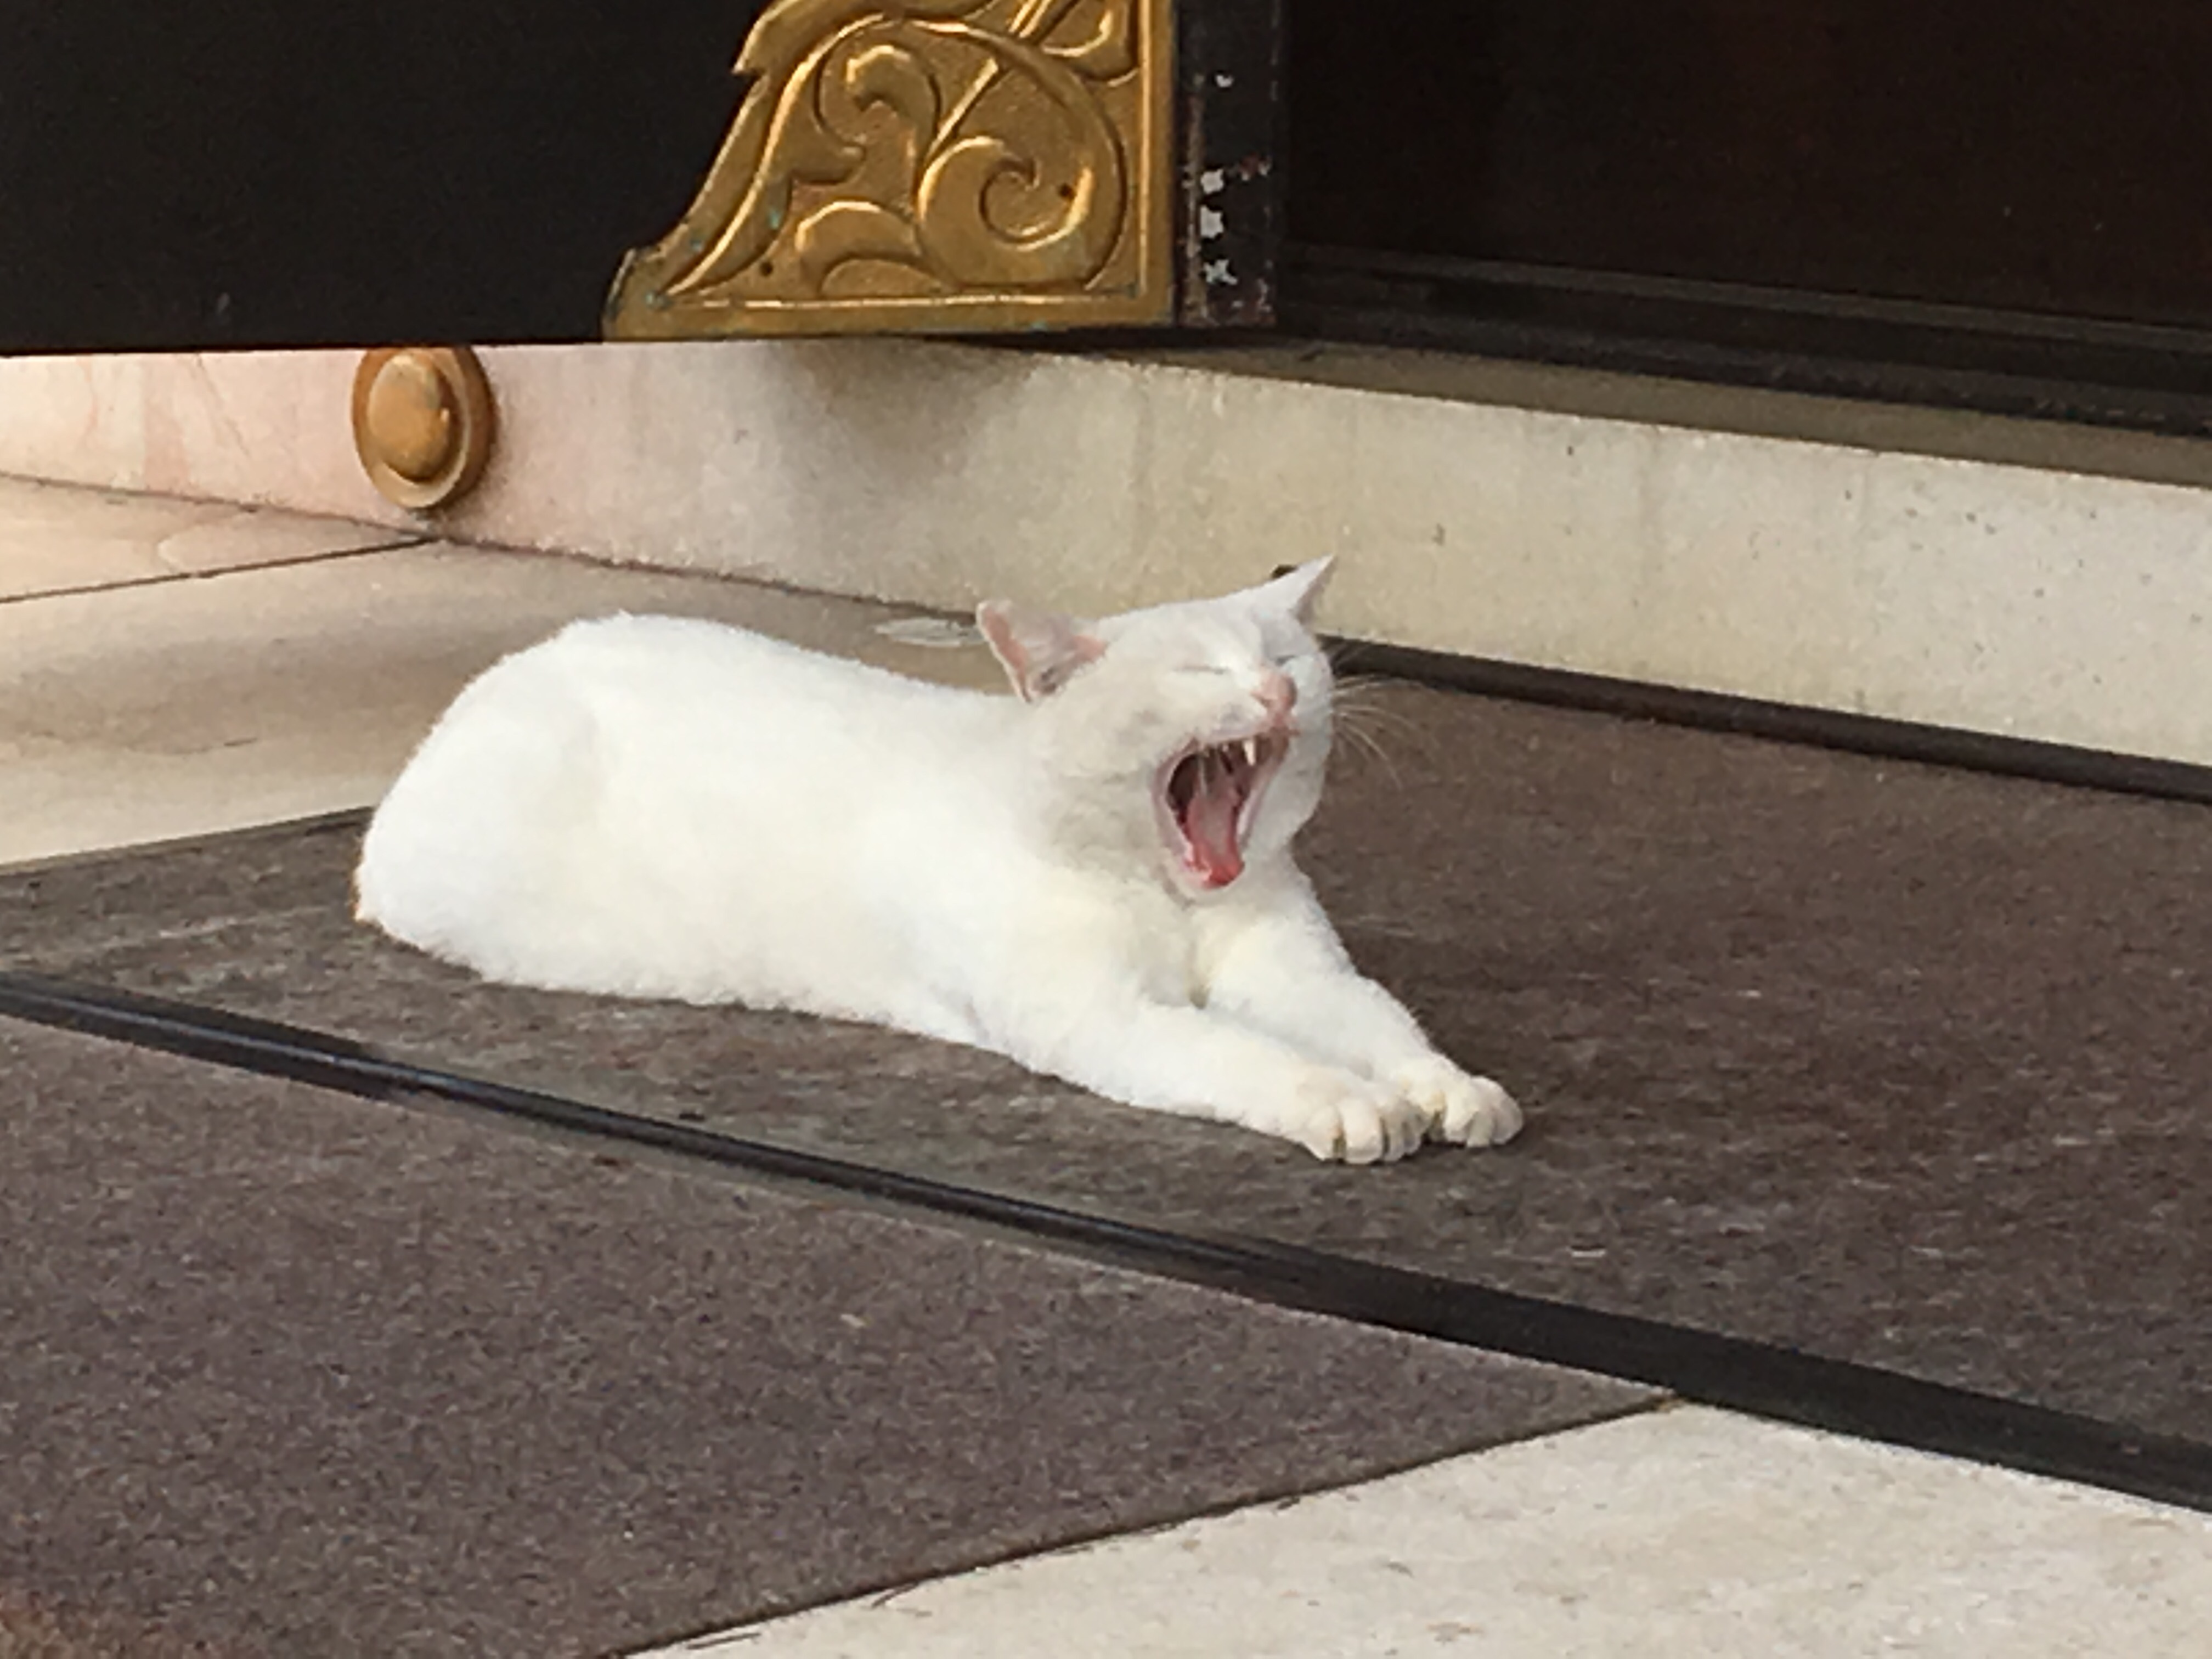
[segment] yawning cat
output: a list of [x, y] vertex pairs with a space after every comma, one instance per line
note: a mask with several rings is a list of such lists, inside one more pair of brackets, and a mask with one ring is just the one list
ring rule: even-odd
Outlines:
[[1326, 559], [1243, 592], [1083, 623], [996, 601], [977, 616], [1019, 699], [927, 684], [705, 621], [623, 616], [579, 623], [499, 663], [466, 688], [421, 745], [371, 822], [356, 876], [360, 918], [495, 981], [549, 988], [811, 1011], [985, 1048], [1125, 1103], [1212, 1117], [1294, 1139], [1323, 1158], [1395, 1159], [1431, 1137], [1477, 1146], [1509, 1139], [1522, 1115], [1504, 1091], [1440, 1056], [1400, 1003], [1353, 969], [1291, 854], [1291, 840], [1317, 805], [1331, 737], [1331, 671], [1307, 625]]

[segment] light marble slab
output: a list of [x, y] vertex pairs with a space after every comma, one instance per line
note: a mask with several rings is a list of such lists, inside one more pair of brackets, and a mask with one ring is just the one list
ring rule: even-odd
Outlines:
[[[450, 698], [483, 667], [577, 617], [624, 610], [710, 616], [926, 678], [998, 690], [999, 670], [981, 647], [912, 642], [879, 627], [917, 620], [909, 610], [821, 599], [722, 579], [673, 575], [533, 555], [437, 544], [0, 604], [0, 865], [234, 830], [373, 804]], [[0, 544], [0, 581], [13, 556]]]
[[421, 532], [203, 501], [76, 489], [0, 477], [0, 603], [25, 598], [199, 577], [226, 571], [343, 556], [426, 539]]
[[1672, 1407], [1468, 1456], [1364, 1485], [1014, 1562], [654, 1650], [654, 1659], [1861, 1659], [1893, 1653], [1941, 1659], [2140, 1659], [2205, 1653], [2212, 1624], [2212, 1517], [2003, 1471], [1691, 1407]]

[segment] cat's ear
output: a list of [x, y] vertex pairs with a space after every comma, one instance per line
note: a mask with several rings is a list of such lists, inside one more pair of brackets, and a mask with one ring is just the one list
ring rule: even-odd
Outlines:
[[1332, 571], [1334, 556], [1325, 556], [1297, 566], [1279, 567], [1273, 579], [1256, 591], [1272, 602], [1289, 611], [1303, 626], [1310, 627], [1315, 607]]
[[1106, 647], [1074, 619], [1056, 613], [1033, 610], [1006, 600], [991, 600], [977, 607], [978, 625], [1023, 700], [1036, 702], [1058, 690], [1078, 670], [1101, 656]]

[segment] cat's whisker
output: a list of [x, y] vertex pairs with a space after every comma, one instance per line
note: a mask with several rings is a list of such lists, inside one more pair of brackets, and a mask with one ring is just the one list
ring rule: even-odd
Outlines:
[[1395, 761], [1388, 751], [1370, 738], [1364, 738], [1364, 741], [1375, 763], [1381, 768], [1390, 789], [1395, 792], [1401, 791], [1405, 787], [1403, 776]]
[[1403, 787], [1402, 779], [1394, 759], [1372, 732], [1364, 728], [1357, 719], [1347, 720], [1340, 716], [1335, 722], [1334, 731], [1354, 744], [1382, 767], [1394, 789]]
[[1369, 641], [1339, 638], [1328, 641], [1323, 648], [1333, 672], [1340, 681], [1382, 678], [1386, 677], [1361, 669], [1361, 664], [1372, 656], [1373, 647]]
[[1333, 692], [1333, 705], [1338, 708], [1361, 710], [1377, 710], [1401, 720], [1406, 718], [1395, 706], [1397, 696], [1403, 689], [1403, 682], [1377, 677], [1338, 682]]
[[1370, 707], [1356, 710], [1355, 720], [1415, 749], [1425, 762], [1433, 763], [1437, 757], [1432, 732], [1400, 710]]
[[1370, 738], [1379, 731], [1397, 742], [1412, 745], [1425, 763], [1434, 765], [1437, 759], [1431, 735], [1417, 721], [1388, 700], [1396, 683], [1384, 677], [1370, 676], [1339, 683], [1333, 698], [1333, 714], [1340, 728], [1358, 727]]
[[1356, 701], [1366, 701], [1388, 694], [1405, 683], [1393, 677], [1376, 675], [1353, 675], [1339, 677], [1334, 683], [1334, 693], [1339, 699], [1348, 698]]
[[1396, 683], [1393, 678], [1381, 674], [1340, 672], [1334, 675], [1334, 686], [1339, 695], [1369, 692]]
[[1407, 717], [1389, 702], [1375, 696], [1337, 699], [1333, 706], [1339, 714], [1382, 721], [1394, 720], [1403, 724]]

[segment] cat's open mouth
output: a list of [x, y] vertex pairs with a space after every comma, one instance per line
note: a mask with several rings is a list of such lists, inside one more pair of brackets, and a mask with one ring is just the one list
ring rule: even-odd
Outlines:
[[1188, 750], [1162, 768], [1155, 788], [1164, 836], [1185, 871], [1210, 890], [1226, 886], [1243, 872], [1244, 854], [1261, 794], [1289, 749], [1289, 734], [1275, 730], [1227, 744]]

